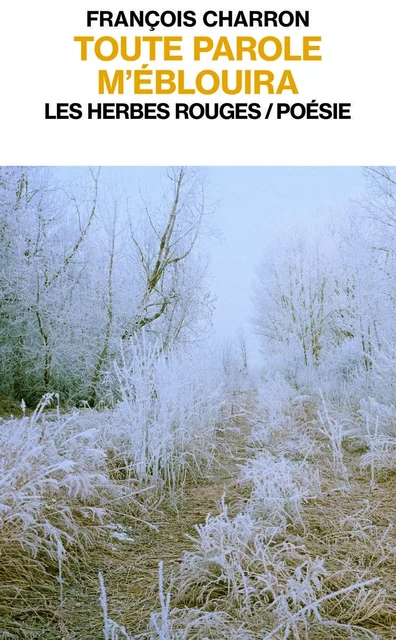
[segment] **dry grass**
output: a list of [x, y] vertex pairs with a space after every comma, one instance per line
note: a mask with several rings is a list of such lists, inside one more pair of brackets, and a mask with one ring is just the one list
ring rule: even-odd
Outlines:
[[[157, 529], [149, 529], [141, 524], [134, 527], [134, 544], [117, 543], [113, 552], [107, 553], [103, 566], [110, 616], [128, 629], [131, 634], [144, 633], [150, 618], [150, 613], [159, 608], [158, 577], [159, 561], [163, 561], [166, 583], [178, 573], [184, 552], [193, 545], [188, 536], [194, 535], [196, 523], [204, 522], [208, 513], [216, 513], [221, 497], [226, 494], [231, 506], [232, 513], [237, 513], [244, 498], [236, 481], [239, 465], [245, 455], [246, 423], [235, 420], [230, 430], [224, 432], [218, 448], [220, 452], [213, 464], [210, 475], [195, 482], [190, 481], [185, 483], [175, 504], [174, 496], [164, 499], [158, 510], [152, 513], [151, 522]], [[97, 573], [93, 580], [97, 591]]]
[[[393, 529], [395, 507], [389, 509], [389, 495], [393, 488], [393, 476], [387, 477], [388, 487], [372, 487], [370, 477], [360, 466], [361, 452], [334, 451], [332, 440], [317, 424], [315, 408], [303, 398], [277, 415], [278, 421], [263, 430], [256, 428], [250, 453], [260, 456], [260, 446], [270, 464], [268, 470], [276, 471], [271, 459], [276, 451], [288, 451], [291, 462], [290, 471], [297, 473], [295, 486], [301, 485], [301, 465], [292, 461], [311, 461], [313, 467], [321, 470], [321, 489], [303, 497], [304, 505], [298, 515], [292, 511], [278, 520], [278, 527], [267, 525], [268, 514], [252, 520], [247, 509], [235, 518], [223, 507], [220, 516], [206, 517], [206, 523], [197, 528], [192, 550], [184, 552], [181, 568], [172, 591], [174, 609], [168, 612], [167, 635], [152, 634], [150, 638], [190, 638], [184, 633], [189, 619], [200, 612], [195, 624], [196, 638], [221, 637], [213, 621], [212, 634], [208, 633], [209, 616], [216, 614], [229, 629], [230, 638], [239, 624], [239, 637], [289, 639], [308, 638], [323, 640], [330, 638], [394, 638], [396, 593], [394, 576], [396, 540]], [[287, 505], [290, 495], [281, 491], [275, 497]], [[343, 469], [340, 475], [335, 455], [342, 455]], [[254, 482], [250, 482], [251, 500], [255, 501]], [[270, 493], [264, 499], [274, 499], [274, 492]]]
[[[337, 589], [360, 578], [362, 579], [379, 578], [377, 588], [380, 595], [376, 606], [372, 609], [366, 608], [364, 602], [360, 603], [360, 623], [383, 638], [393, 638], [396, 622], [396, 505], [393, 497], [396, 491], [396, 479], [392, 477], [374, 489], [371, 489], [369, 473], [364, 474], [360, 471], [359, 464], [360, 455], [357, 453], [344, 456], [349, 474], [350, 490], [346, 492], [340, 492], [334, 479], [329, 476], [325, 481], [325, 491], [322, 497], [307, 504], [304, 509], [304, 517], [305, 529], [304, 542], [309, 553], [324, 558], [327, 567], [331, 568], [332, 575], [328, 583], [328, 589]], [[352, 604], [346, 600], [341, 607], [328, 609], [331, 615], [337, 614], [345, 623], [356, 624], [356, 614], [352, 615]]]
[[[135, 632], [145, 630], [150, 617], [150, 612], [158, 607], [158, 562], [163, 558], [166, 578], [179, 566], [182, 554], [188, 544], [187, 534], [192, 534], [196, 523], [204, 520], [209, 510], [213, 510], [224, 492], [235, 495], [235, 503], [240, 501], [240, 493], [235, 482], [236, 466], [245, 449], [245, 438], [241, 436], [238, 425], [231, 420], [229, 429], [219, 431], [218, 454], [207, 477], [197, 479], [195, 474], [188, 476], [175, 493], [173, 486], [160, 498], [156, 488], [141, 495], [141, 510], [136, 502], [136, 493], [130, 505], [125, 497], [111, 505], [111, 516], [132, 540], [122, 540], [113, 529], [108, 529], [108, 518], [98, 527], [94, 527], [89, 537], [86, 518], [78, 518], [78, 512], [73, 514], [73, 524], [80, 527], [84, 543], [76, 546], [74, 541], [68, 550], [68, 561], [63, 568], [63, 592], [60, 604], [59, 567], [57, 557], [40, 551], [32, 556], [24, 552], [14, 534], [5, 548], [3, 538], [0, 571], [0, 633], [7, 633], [14, 638], [47, 638], [88, 639], [103, 638], [103, 621], [99, 598], [98, 572], [103, 573], [108, 593], [109, 609], [113, 616]], [[52, 520], [56, 520], [57, 504], [45, 491], [42, 496], [43, 504], [54, 504]]]
[[[145, 497], [151, 508], [145, 522], [137, 520], [133, 512], [120, 505], [117, 521], [132, 540], [119, 540], [108, 528], [98, 532], [94, 546], [87, 547], [65, 569], [62, 605], [59, 600], [58, 563], [40, 555], [24, 564], [18, 576], [13, 575], [14, 559], [21, 551], [9, 547], [1, 565], [0, 615], [3, 619], [1, 630], [14, 638], [41, 638], [73, 640], [103, 639], [103, 622], [98, 574], [103, 574], [109, 617], [127, 629], [130, 637], [186, 639], [221, 638], [256, 640], [263, 638], [327, 640], [331, 638], [394, 638], [396, 623], [396, 531], [396, 506], [392, 497], [396, 489], [396, 478], [393, 474], [379, 476], [372, 487], [370, 472], [361, 466], [362, 450], [343, 450], [343, 460], [348, 476], [348, 486], [340, 487], [340, 478], [335, 472], [331, 447], [316, 425], [315, 408], [305, 399], [289, 405], [266, 443], [257, 424], [252, 439], [250, 433], [255, 414], [229, 423], [230, 429], [222, 431], [216, 457], [207, 476], [187, 478], [177, 491], [168, 491], [160, 502], [156, 492]], [[305, 494], [298, 506], [299, 515], [292, 511], [275, 524], [269, 541], [265, 520], [249, 508], [254, 483], [250, 480], [241, 484], [241, 470], [254, 452], [271, 455], [283, 445], [283, 454], [293, 462], [291, 469], [320, 468], [321, 486], [316, 495]], [[240, 512], [251, 513], [256, 523], [253, 537], [241, 555], [242, 579], [230, 586], [222, 577], [218, 562], [207, 573], [204, 555], [201, 564], [188, 565], [188, 558], [196, 558], [199, 551], [196, 526], [215, 521], [224, 494], [228, 508], [228, 521], [233, 523]], [[158, 587], [158, 567], [161, 560], [163, 564], [165, 588], [171, 591], [169, 626], [162, 636], [153, 626], [152, 612], [161, 610], [161, 599]], [[267, 546], [265, 574], [259, 551]], [[298, 595], [288, 600], [285, 593]], [[242, 584], [249, 587], [243, 596]], [[314, 613], [317, 606], [321, 621]]]

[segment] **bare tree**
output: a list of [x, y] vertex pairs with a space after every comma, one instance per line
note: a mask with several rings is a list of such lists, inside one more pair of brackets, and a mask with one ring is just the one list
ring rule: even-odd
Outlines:
[[[206, 223], [212, 212], [206, 205], [203, 180], [196, 170], [182, 168], [174, 169], [167, 170], [168, 189], [170, 194], [165, 197], [163, 211], [156, 217], [148, 201], [144, 201], [144, 214], [148, 223], [149, 237], [141, 240], [130, 224], [131, 240], [136, 249], [144, 281], [140, 299], [124, 329], [121, 339], [126, 340], [144, 327], [148, 327], [168, 313], [168, 319], [176, 318], [176, 309], [183, 306], [182, 302], [185, 295], [181, 274], [200, 236], [206, 230]], [[180, 332], [180, 314], [178, 318]]]

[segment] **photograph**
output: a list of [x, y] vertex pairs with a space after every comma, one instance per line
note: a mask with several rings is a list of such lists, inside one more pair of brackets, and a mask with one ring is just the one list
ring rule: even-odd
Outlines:
[[0, 166], [0, 639], [20, 640], [394, 640], [396, 636], [396, 321], [396, 166], [155, 166], [10, 165]]

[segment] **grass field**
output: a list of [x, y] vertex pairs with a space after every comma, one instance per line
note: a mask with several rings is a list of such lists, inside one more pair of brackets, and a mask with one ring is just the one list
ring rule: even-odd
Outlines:
[[[2, 420], [0, 613], [2, 638], [149, 638], [154, 639], [221, 638], [393, 638], [396, 619], [394, 500], [396, 473], [392, 466], [394, 441], [388, 427], [383, 435], [384, 408], [372, 406], [377, 415], [332, 405], [319, 395], [302, 394], [280, 379], [256, 385], [245, 376], [232, 384], [212, 375], [208, 386], [197, 362], [193, 374], [174, 390], [185, 360], [159, 365], [168, 369], [160, 374], [174, 387], [173, 394], [151, 396], [151, 409], [136, 406], [146, 395], [148, 380], [141, 379], [133, 401], [105, 411], [85, 410], [64, 414], [51, 406], [51, 398], [30, 416]], [[145, 442], [146, 464], [141, 466], [141, 439], [128, 440], [126, 426], [144, 424], [157, 443], [151, 453], [150, 442]], [[179, 422], [184, 419], [183, 441], [165, 426], [173, 421], [177, 405]], [[154, 362], [150, 380], [159, 373]]]

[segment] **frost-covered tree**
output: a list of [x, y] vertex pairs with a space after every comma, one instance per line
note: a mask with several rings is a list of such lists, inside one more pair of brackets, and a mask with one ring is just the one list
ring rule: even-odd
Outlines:
[[199, 172], [191, 169], [169, 169], [165, 174], [162, 197], [131, 206], [125, 194], [103, 181], [99, 170], [84, 170], [78, 181], [56, 180], [49, 170], [31, 168], [1, 168], [0, 177], [0, 394], [34, 403], [45, 392], [57, 390], [65, 401], [88, 400], [93, 403], [99, 399], [103, 377], [109, 370], [122, 342], [126, 343], [142, 330], [160, 339], [165, 346], [195, 337], [210, 313], [211, 303], [205, 284], [206, 261], [198, 246], [200, 237], [206, 229], [210, 213], [205, 201], [203, 181]]
[[395, 340], [394, 318], [396, 313], [396, 234], [396, 185], [394, 171], [382, 168], [367, 169], [367, 189], [347, 219], [312, 239], [312, 231], [307, 235], [310, 240], [293, 237], [283, 239], [274, 250], [268, 251], [257, 272], [254, 297], [255, 311], [255, 324], [265, 355], [284, 373], [298, 380], [318, 368], [325, 376], [332, 376], [339, 381], [362, 375], [368, 380], [377, 361]]
[[25, 168], [12, 170], [2, 169], [0, 215], [2, 228], [1, 245], [1, 291], [6, 292], [1, 301], [1, 344], [6, 353], [5, 359], [8, 363], [8, 384], [16, 397], [23, 393], [28, 398], [49, 390], [54, 384], [58, 384], [67, 359], [67, 347], [73, 343], [76, 321], [71, 311], [75, 305], [76, 293], [87, 261], [84, 255], [84, 244], [94, 220], [98, 198], [98, 175], [91, 172], [86, 183], [80, 186], [79, 200], [73, 191], [52, 183], [47, 171]]
[[296, 366], [310, 367], [319, 365], [326, 340], [329, 336], [334, 303], [331, 288], [332, 269], [330, 261], [317, 242], [308, 244], [299, 237], [280, 247], [268, 254], [257, 270], [257, 274], [254, 293], [255, 314], [255, 325], [264, 350], [277, 351], [288, 352]]
[[[139, 230], [130, 221], [130, 239], [136, 251], [136, 266], [140, 280], [140, 291], [138, 303], [134, 304], [122, 336], [123, 340], [130, 338], [142, 328], [151, 329], [157, 321], [157, 333], [160, 327], [163, 335], [173, 339], [179, 335], [188, 323], [189, 309], [199, 302], [194, 292], [199, 286], [205, 271], [205, 263], [196, 258], [194, 250], [200, 237], [207, 229], [207, 224], [212, 212], [206, 204], [203, 180], [198, 170], [181, 168], [168, 170], [166, 185], [162, 200], [156, 207], [146, 199], [143, 200], [143, 223]], [[193, 312], [198, 316], [196, 307]]]

